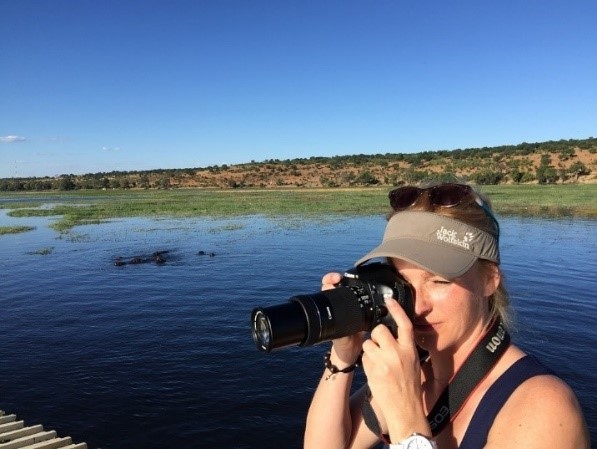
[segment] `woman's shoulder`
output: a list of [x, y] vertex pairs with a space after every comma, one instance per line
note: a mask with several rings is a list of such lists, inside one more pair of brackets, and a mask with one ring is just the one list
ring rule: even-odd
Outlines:
[[[504, 447], [508, 446], [535, 447], [588, 447], [587, 431], [580, 405], [574, 393], [567, 383], [547, 369], [537, 369], [535, 374], [520, 383], [514, 390], [496, 417], [488, 438], [488, 447]], [[523, 357], [528, 362], [541, 366], [537, 360], [528, 355], [524, 355], [514, 363], [522, 364]]]
[[574, 408], [578, 407], [578, 402], [574, 393], [567, 383], [555, 374], [551, 372], [545, 372], [529, 378], [520, 384], [513, 393], [509, 401], [514, 404], [525, 405], [530, 408], [540, 409], [551, 404], [559, 408], [567, 403]]
[[523, 402], [530, 399], [535, 403], [538, 399], [535, 395], [539, 394], [543, 400], [548, 401], [555, 399], [569, 399], [576, 403], [576, 398], [571, 388], [559, 376], [546, 366], [536, 357], [523, 351], [519, 348], [513, 345], [506, 353], [504, 357], [505, 366], [500, 370], [500, 377], [505, 377], [516, 372], [520, 373], [517, 377], [522, 380], [519, 385], [515, 388], [508, 402]]

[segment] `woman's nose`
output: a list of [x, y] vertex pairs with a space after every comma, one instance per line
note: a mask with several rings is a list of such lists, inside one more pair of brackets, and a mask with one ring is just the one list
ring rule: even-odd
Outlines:
[[415, 316], [422, 316], [426, 314], [430, 309], [430, 303], [427, 298], [427, 295], [421, 289], [415, 288], [415, 297], [414, 308]]

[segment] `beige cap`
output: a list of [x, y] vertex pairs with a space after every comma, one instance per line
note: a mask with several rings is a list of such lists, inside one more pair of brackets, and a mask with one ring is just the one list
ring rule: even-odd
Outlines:
[[387, 224], [382, 243], [354, 264], [359, 265], [371, 259], [379, 257], [388, 257], [402, 259], [415, 264], [426, 270], [449, 280], [459, 277], [468, 271], [477, 259], [489, 260], [499, 264], [500, 260], [498, 243], [495, 236], [461, 221], [431, 212], [415, 211], [405, 211], [394, 214]]

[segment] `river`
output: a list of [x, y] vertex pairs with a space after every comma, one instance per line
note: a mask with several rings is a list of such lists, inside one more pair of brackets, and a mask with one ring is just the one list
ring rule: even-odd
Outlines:
[[[256, 350], [250, 335], [249, 318], [252, 307], [283, 303], [292, 295], [318, 291], [322, 273], [346, 269], [380, 240], [384, 224], [383, 217], [330, 217], [321, 219], [248, 217], [225, 219], [127, 219], [77, 227], [63, 236], [48, 228], [49, 218], [9, 218], [2, 211], [0, 225], [33, 225], [37, 229], [23, 234], [0, 236], [0, 322], [2, 341], [0, 348], [0, 408], [32, 424], [40, 423], [94, 449], [153, 448], [300, 448], [306, 410], [322, 368], [322, 356], [327, 345], [287, 349], [265, 354]], [[579, 398], [589, 424], [593, 441], [597, 441], [597, 334], [594, 330], [597, 314], [597, 221], [573, 219], [554, 220], [502, 218], [502, 263], [518, 320], [514, 338], [519, 345], [535, 354], [570, 384]], [[162, 253], [166, 263], [150, 261], [154, 252]], [[129, 264], [135, 256], [147, 263]]]

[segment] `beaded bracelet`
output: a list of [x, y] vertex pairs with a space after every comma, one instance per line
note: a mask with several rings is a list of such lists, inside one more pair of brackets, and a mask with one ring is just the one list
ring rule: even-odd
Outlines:
[[362, 352], [358, 357], [356, 361], [352, 364], [343, 369], [339, 369], [336, 365], [332, 364], [331, 359], [331, 351], [328, 351], [324, 357], [324, 364], [326, 369], [330, 371], [330, 374], [324, 379], [327, 380], [334, 375], [338, 373], [349, 373], [353, 371], [361, 365]]

